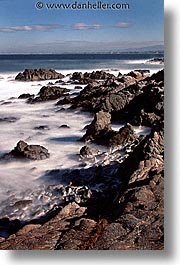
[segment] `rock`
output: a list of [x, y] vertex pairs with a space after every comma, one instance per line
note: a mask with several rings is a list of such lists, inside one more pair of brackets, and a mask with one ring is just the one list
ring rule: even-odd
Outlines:
[[[48, 220], [44, 219], [43, 223], [37, 220], [33, 223], [40, 225], [34, 227], [32, 222], [23, 228], [20, 226], [10, 233], [15, 233], [7, 239], [0, 240], [0, 249], [24, 249], [85, 250], [162, 250], [164, 246], [164, 217], [164, 186], [163, 163], [162, 159], [163, 151], [163, 135], [162, 130], [158, 132], [154, 130], [148, 135], [138, 144], [130, 155], [119, 165], [111, 164], [105, 167], [101, 166], [97, 168], [93, 167], [86, 170], [78, 170], [71, 172], [67, 172], [66, 178], [80, 184], [80, 181], [85, 182], [90, 187], [94, 186], [92, 194], [89, 199], [81, 202], [85, 207], [80, 206], [73, 201], [64, 207]], [[67, 191], [69, 197], [74, 190], [72, 184]], [[97, 186], [104, 183], [104, 187], [99, 193]], [[8, 226], [10, 221], [6, 219], [4, 223]]]
[[78, 90], [83, 88], [81, 87], [83, 86], [75, 86], [74, 89], [78, 89]]
[[49, 154], [47, 149], [45, 147], [38, 145], [29, 145], [25, 142], [24, 141], [20, 141], [16, 144], [18, 145], [9, 153], [4, 155], [1, 159], [23, 159], [38, 160], [42, 160], [48, 158], [49, 158], [50, 154]]
[[69, 128], [71, 127], [66, 124], [62, 124], [64, 125], [59, 126], [59, 128]]
[[165, 69], [161, 70], [156, 73], [155, 73], [149, 77], [148, 77], [144, 80], [149, 81], [155, 81], [157, 83], [163, 81], [164, 83], [164, 70]]
[[86, 141], [94, 141], [98, 142], [99, 139], [100, 141], [102, 136], [104, 138], [107, 133], [112, 130], [111, 127], [111, 116], [108, 112], [100, 111], [99, 112], [95, 114], [94, 119], [90, 125], [88, 127], [86, 133], [82, 138], [81, 140]]
[[20, 99], [24, 99], [33, 98], [34, 96], [34, 94], [25, 93], [27, 94], [22, 94], [17, 98]]
[[89, 158], [94, 156], [98, 154], [99, 152], [100, 151], [91, 148], [87, 146], [83, 146], [80, 150], [80, 156], [83, 158]]
[[44, 101], [55, 100], [65, 95], [66, 95], [66, 94], [69, 90], [70, 89], [63, 88], [56, 86], [43, 86], [40, 90], [37, 97], [33, 98], [29, 98], [28, 103], [33, 103], [40, 102]]
[[25, 69], [23, 73], [19, 73], [15, 78], [15, 80], [24, 81], [38, 81], [43, 80], [56, 79], [60, 79], [64, 78], [64, 75], [61, 74], [52, 69]]
[[130, 143], [134, 142], [137, 138], [137, 136], [134, 131], [133, 127], [129, 124], [126, 124], [124, 127], [120, 128], [119, 132], [110, 138], [109, 143], [110, 146], [125, 145], [129, 143]]
[[50, 128], [46, 125], [42, 125], [34, 127], [34, 130], [50, 130]]
[[163, 64], [164, 62], [164, 58], [154, 58], [147, 61], [147, 63], [153, 64], [154, 63], [159, 64]]
[[65, 96], [62, 100], [61, 98], [56, 104], [57, 105], [62, 105], [69, 104], [73, 103], [73, 98], [72, 98], [68, 95], [69, 96]]
[[19, 119], [15, 117], [0, 117], [0, 123], [4, 122], [7, 123], [5, 122], [9, 123], [13, 123], [17, 121]]

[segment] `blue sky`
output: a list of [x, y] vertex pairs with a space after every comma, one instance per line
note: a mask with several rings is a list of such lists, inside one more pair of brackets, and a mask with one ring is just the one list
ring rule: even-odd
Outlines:
[[[164, 34], [164, 0], [102, 0], [101, 2], [110, 4], [115, 3], [129, 3], [129, 9], [109, 10], [80, 10], [48, 9], [45, 4], [60, 3], [74, 3], [76, 0], [42, 0], [43, 6], [40, 10], [34, 6], [39, 1], [33, 0], [0, 0], [0, 53], [49, 53], [101, 51], [114, 51], [132, 48], [163, 44]], [[87, 0], [77, 0], [78, 3], [87, 3]], [[89, 3], [96, 3], [96, 0], [90, 0]]]

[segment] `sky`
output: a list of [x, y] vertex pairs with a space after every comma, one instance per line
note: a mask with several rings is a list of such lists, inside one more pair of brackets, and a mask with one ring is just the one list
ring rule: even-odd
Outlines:
[[[85, 52], [98, 52], [111, 51], [113, 52], [150, 46], [162, 45], [164, 41], [164, 0], [112, 0], [89, 0], [89, 4], [109, 4], [111, 9], [75, 9], [80, 4], [88, 4], [88, 1], [84, 0], [18, 0], [14, 1], [10, 0], [0, 0], [0, 53], [62, 53]], [[47, 7], [54, 4], [74, 4], [74, 9], [53, 8]], [[116, 10], [112, 8], [111, 4], [118, 4]]]

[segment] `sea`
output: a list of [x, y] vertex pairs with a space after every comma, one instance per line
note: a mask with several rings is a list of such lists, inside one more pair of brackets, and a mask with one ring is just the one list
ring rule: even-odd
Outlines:
[[[39, 199], [48, 185], [58, 185], [62, 184], [60, 179], [45, 179], [46, 173], [57, 169], [65, 170], [81, 168], [82, 162], [79, 156], [79, 152], [84, 144], [78, 141], [85, 133], [84, 127], [92, 122], [93, 116], [91, 113], [84, 113], [79, 110], [70, 110], [68, 105], [60, 106], [56, 106], [56, 101], [52, 101], [35, 104], [27, 104], [25, 99], [17, 99], [23, 93], [37, 94], [42, 86], [48, 84], [49, 80], [44, 81], [24, 82], [16, 81], [15, 77], [18, 73], [23, 71], [28, 68], [34, 69], [43, 68], [52, 68], [65, 75], [64, 81], [68, 81], [72, 73], [77, 71], [88, 72], [96, 70], [104, 70], [117, 76], [119, 72], [124, 73], [137, 69], [143, 69], [150, 70], [151, 74], [163, 69], [165, 65], [155, 62], [149, 64], [149, 60], [155, 58], [163, 58], [163, 53], [129, 53], [125, 54], [66, 54], [58, 55], [54, 54], [48, 55], [43, 54], [37, 55], [0, 55], [0, 156], [12, 150], [20, 139], [30, 144], [38, 144], [44, 146], [49, 150], [50, 156], [49, 160], [35, 161], [20, 161], [0, 162], [0, 218], [7, 217], [11, 219], [15, 219], [26, 220], [39, 217], [55, 206], [50, 194], [46, 194], [46, 201], [40, 201]], [[81, 90], [74, 89], [74, 85], [70, 84], [64, 86], [70, 89], [72, 95], [76, 96]], [[148, 128], [139, 128], [134, 128], [137, 134], [145, 134], [149, 132]], [[112, 124], [113, 128], [117, 130], [124, 124]], [[98, 150], [108, 152], [105, 148], [98, 146]], [[45, 126], [46, 130], [38, 130], [38, 126]], [[18, 202], [31, 201], [30, 206], [23, 203]], [[67, 127], [60, 127], [67, 124]], [[54, 84], [56, 80], [51, 80]], [[10, 122], [7, 122], [7, 117]], [[64, 107], [63, 111], [60, 109]]]

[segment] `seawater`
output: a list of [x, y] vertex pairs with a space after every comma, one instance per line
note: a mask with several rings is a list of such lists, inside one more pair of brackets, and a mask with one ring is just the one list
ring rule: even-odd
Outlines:
[[26, 68], [51, 68], [63, 70], [78, 70], [83, 69], [87, 70], [94, 69], [117, 69], [126, 70], [139, 68], [148, 69], [160, 69], [159, 65], [155, 64], [151, 65], [150, 64], [146, 64], [147, 60], [154, 58], [160, 58], [164, 57], [164, 53], [146, 53], [142, 54], [136, 53], [124, 53], [122, 54], [65, 54], [59, 55], [53, 54], [29, 55], [0, 55], [0, 74], [6, 72], [11, 72], [22, 71]]

